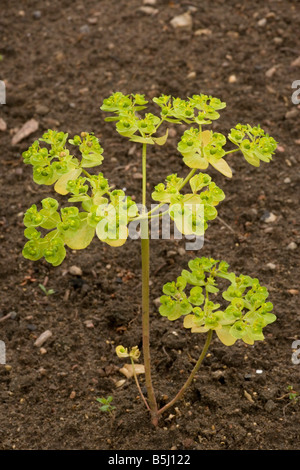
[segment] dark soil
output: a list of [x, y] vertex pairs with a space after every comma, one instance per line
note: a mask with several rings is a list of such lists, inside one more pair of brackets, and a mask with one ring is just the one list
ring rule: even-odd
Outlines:
[[[7, 130], [1, 132], [1, 259], [0, 339], [6, 343], [7, 364], [0, 366], [0, 449], [110, 449], [247, 450], [298, 449], [300, 434], [300, 403], [288, 397], [288, 386], [300, 393], [300, 366], [292, 362], [292, 342], [300, 336], [299, 291], [299, 168], [300, 110], [291, 102], [292, 82], [300, 78], [300, 68], [291, 64], [300, 54], [300, 12], [297, 0], [240, 1], [202, 1], [156, 0], [157, 15], [149, 15], [139, 10], [143, 0], [87, 0], [11, 1], [1, 12], [0, 27], [1, 79], [7, 82], [7, 103], [0, 108]], [[227, 261], [235, 272], [257, 277], [269, 290], [277, 321], [266, 328], [266, 340], [250, 347], [239, 341], [229, 349], [215, 337], [207, 357], [194, 383], [180, 403], [163, 417], [157, 429], [153, 427], [132, 379], [119, 388], [115, 383], [126, 378], [119, 372], [122, 362], [115, 354], [115, 345], [141, 346], [141, 298], [140, 243], [132, 240], [116, 250], [95, 239], [86, 251], [69, 252], [63, 264], [57, 269], [43, 261], [34, 263], [23, 259], [21, 252], [24, 242], [22, 216], [29, 206], [54, 193], [51, 188], [33, 184], [31, 169], [22, 163], [21, 153], [48, 128], [56, 128], [73, 135], [84, 130], [95, 132], [105, 150], [105, 159], [101, 169], [110, 182], [141, 199], [141, 180], [132, 176], [141, 172], [141, 151], [115, 132], [114, 123], [106, 123], [99, 105], [114, 91], [145, 94], [149, 99], [162, 93], [184, 98], [195, 93], [213, 94], [228, 103], [215, 127], [226, 134], [238, 122], [262, 125], [280, 144], [272, 163], [253, 168], [237, 153], [228, 158], [235, 174], [231, 180], [210, 169], [211, 175], [228, 196], [219, 207], [220, 218], [210, 223], [202, 250], [174, 256], [173, 251], [185, 246], [184, 241], [152, 240], [151, 245], [151, 335], [153, 378], [159, 403], [174, 396], [192, 368], [205, 336], [192, 334], [183, 329], [181, 320], [172, 323], [160, 316], [153, 303], [165, 282], [174, 279], [194, 256], [210, 256]], [[148, 159], [149, 191], [171, 173], [188, 174], [175, 147], [183, 129], [176, 127], [164, 148], [152, 148]], [[14, 132], [32, 117], [39, 121], [39, 130], [15, 146], [10, 144]], [[193, 22], [192, 31], [176, 31], [169, 21], [191, 7]], [[112, 396], [116, 411], [110, 416], [101, 412], [96, 397]], [[41, 352], [33, 343], [48, 328], [53, 333]], [[44, 280], [56, 293], [46, 298], [39, 286]], [[82, 269], [82, 276], [72, 276], [68, 270], [74, 264]], [[266, 213], [275, 213], [276, 221], [266, 224]], [[211, 34], [195, 34], [199, 29], [211, 30]], [[11, 311], [17, 312], [12, 318], [1, 321]], [[298, 246], [294, 251], [287, 248], [292, 241]], [[234, 74], [237, 81], [228, 80]]]

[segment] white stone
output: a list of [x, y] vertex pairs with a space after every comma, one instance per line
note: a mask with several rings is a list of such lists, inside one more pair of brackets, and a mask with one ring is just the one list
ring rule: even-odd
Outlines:
[[265, 18], [263, 18], [259, 20], [258, 23], [257, 23], [259, 27], [263, 27], [266, 26], [267, 22], [267, 19]]
[[157, 14], [159, 10], [154, 8], [150, 6], [143, 6], [139, 8], [139, 12], [140, 11], [148, 15], [153, 15], [153, 16]]
[[40, 347], [52, 336], [52, 332], [50, 330], [46, 330], [37, 338], [34, 344], [36, 347]]
[[193, 25], [193, 21], [190, 13], [188, 12], [185, 13], [177, 16], [175, 16], [170, 22], [174, 29], [185, 30], [191, 30]]
[[80, 267], [74, 265], [69, 268], [69, 272], [71, 275], [78, 276], [82, 276], [82, 271]]

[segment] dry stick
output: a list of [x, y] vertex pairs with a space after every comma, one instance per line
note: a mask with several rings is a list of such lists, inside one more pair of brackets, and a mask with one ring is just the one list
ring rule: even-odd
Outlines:
[[236, 231], [222, 219], [218, 216], [217, 215], [217, 219], [225, 226], [233, 233], [236, 234]]
[[147, 409], [151, 412], [151, 410], [145, 397], [141, 390], [137, 375], [135, 369], [134, 362], [132, 358], [133, 357], [130, 357], [131, 361], [134, 378], [140, 395]]
[[186, 390], [190, 385], [194, 377], [198, 371], [200, 366], [202, 363], [206, 355], [209, 345], [210, 345], [213, 333], [213, 330], [209, 330], [206, 340], [205, 344], [197, 362], [192, 371], [189, 377], [183, 386], [174, 398], [168, 403], [165, 406], [158, 410], [158, 415], [160, 415], [172, 406], [173, 406], [175, 402], [181, 399]]

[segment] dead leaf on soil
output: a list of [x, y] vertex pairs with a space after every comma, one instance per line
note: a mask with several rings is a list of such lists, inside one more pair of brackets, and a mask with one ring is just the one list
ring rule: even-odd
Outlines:
[[[130, 378], [134, 375], [133, 372], [133, 366], [130, 364], [125, 364], [123, 368], [119, 369], [120, 372], [128, 378]], [[137, 375], [146, 373], [145, 372], [144, 365], [140, 364], [135, 364], [134, 367], [136, 374]]]
[[31, 119], [25, 123], [17, 132], [12, 139], [11, 145], [15, 145], [19, 143], [19, 142], [33, 133], [38, 130], [39, 124], [35, 119]]
[[252, 403], [254, 403], [254, 401], [251, 395], [245, 390], [244, 389], [244, 394], [245, 398]]
[[6, 131], [7, 129], [7, 125], [5, 121], [1, 118], [0, 119], [0, 131]]

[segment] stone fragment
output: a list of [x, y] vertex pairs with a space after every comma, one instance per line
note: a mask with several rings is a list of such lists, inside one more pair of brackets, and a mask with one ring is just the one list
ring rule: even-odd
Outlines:
[[295, 250], [297, 249], [297, 245], [296, 243], [292, 241], [292, 242], [288, 244], [287, 249], [290, 250]]
[[79, 267], [75, 265], [72, 266], [68, 269], [70, 270], [68, 270], [71, 275], [78, 276], [82, 276], [82, 269]]
[[52, 336], [52, 332], [50, 330], [46, 330], [37, 338], [33, 346], [40, 347]]
[[175, 29], [180, 30], [190, 31], [191, 30], [193, 25], [193, 21], [190, 13], [186, 11], [186, 13], [176, 16], [170, 21], [171, 26]]

